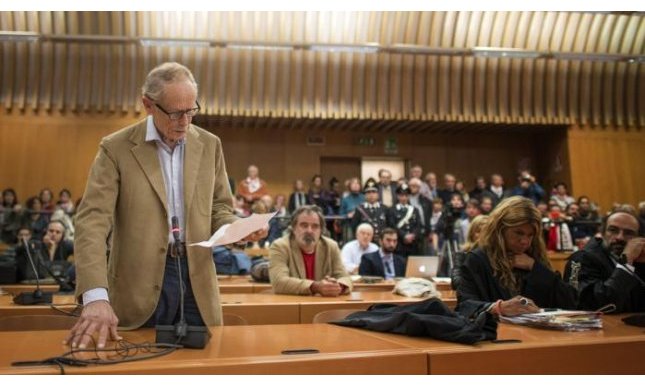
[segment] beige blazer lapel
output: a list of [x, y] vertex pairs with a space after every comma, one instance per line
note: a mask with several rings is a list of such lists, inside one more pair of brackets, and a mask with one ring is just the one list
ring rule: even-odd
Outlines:
[[300, 248], [297, 243], [294, 239], [290, 239], [291, 250], [292, 254], [291, 255], [291, 259], [296, 262], [293, 262], [296, 273], [295, 277], [305, 279], [306, 277], [306, 272], [304, 264], [304, 259]]
[[132, 153], [142, 169], [150, 184], [151, 184], [159, 199], [163, 204], [165, 210], [168, 210], [164, 180], [158, 157], [156, 144], [153, 142], [145, 142], [146, 126], [145, 119], [140, 126], [133, 134], [130, 139], [135, 145], [132, 149]]
[[197, 178], [200, 168], [203, 150], [203, 145], [199, 138], [198, 132], [190, 125], [186, 138], [184, 157], [184, 193], [185, 213], [188, 217], [188, 203], [192, 202], [196, 187]]

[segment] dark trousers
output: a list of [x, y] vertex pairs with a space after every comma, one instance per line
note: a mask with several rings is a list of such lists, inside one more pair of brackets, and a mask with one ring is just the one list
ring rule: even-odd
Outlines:
[[[150, 319], [144, 325], [144, 327], [153, 327], [156, 325], [173, 325], [180, 321], [180, 304], [179, 273], [177, 269], [177, 259], [169, 255], [166, 258], [165, 270], [164, 274], [163, 285], [157, 307]], [[184, 286], [184, 317], [188, 325], [197, 326], [205, 326], [198, 309], [194, 296], [188, 272], [188, 263], [186, 258], [180, 258], [179, 263]]]

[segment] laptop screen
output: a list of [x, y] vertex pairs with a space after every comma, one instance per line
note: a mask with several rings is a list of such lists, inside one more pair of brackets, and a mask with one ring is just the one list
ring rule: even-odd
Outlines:
[[409, 256], [407, 262], [405, 277], [430, 278], [436, 277], [439, 264], [439, 257], [435, 256]]

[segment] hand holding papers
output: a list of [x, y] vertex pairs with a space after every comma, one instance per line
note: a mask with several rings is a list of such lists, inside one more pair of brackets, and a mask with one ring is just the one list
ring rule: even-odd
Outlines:
[[267, 227], [270, 219], [278, 213], [273, 211], [273, 213], [263, 214], [253, 214], [246, 218], [239, 219], [233, 223], [222, 227], [216, 232], [211, 237], [209, 240], [191, 244], [189, 246], [198, 246], [210, 248], [234, 243], [239, 241], [251, 234], [264, 228]]

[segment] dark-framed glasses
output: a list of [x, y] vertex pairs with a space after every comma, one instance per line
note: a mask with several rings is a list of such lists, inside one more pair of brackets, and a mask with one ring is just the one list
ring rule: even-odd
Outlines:
[[170, 120], [178, 120], [182, 118], [185, 114], [188, 117], [193, 117], [198, 114], [201, 108], [198, 102], [196, 100], [195, 102], [197, 106], [196, 108], [186, 110], [171, 112], [166, 111], [165, 109], [155, 102], [155, 106], [169, 117]]

